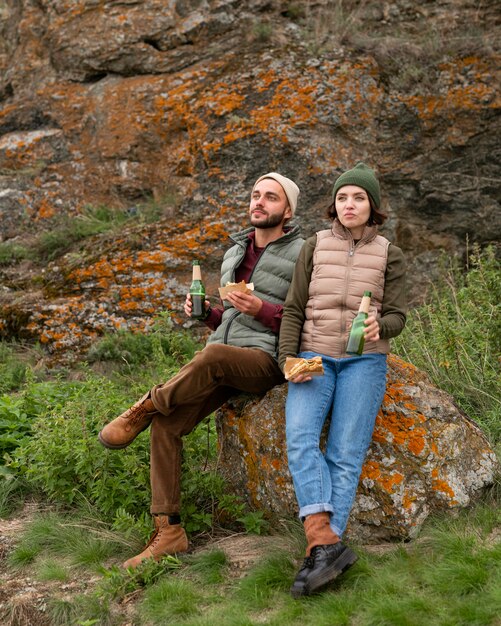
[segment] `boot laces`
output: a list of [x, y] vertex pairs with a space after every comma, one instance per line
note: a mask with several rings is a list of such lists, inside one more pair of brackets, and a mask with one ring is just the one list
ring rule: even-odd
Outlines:
[[306, 568], [311, 569], [314, 565], [314, 556], [308, 556], [304, 558], [303, 564], [301, 569], [305, 569]]
[[130, 409], [130, 414], [126, 418], [130, 425], [134, 425], [138, 422], [142, 420], [148, 413], [148, 412], [142, 404], [140, 406]]
[[152, 535], [149, 540], [144, 549], [146, 550], [148, 548], [153, 546], [155, 542], [156, 543], [157, 543], [159, 532], [159, 530], [156, 530]]

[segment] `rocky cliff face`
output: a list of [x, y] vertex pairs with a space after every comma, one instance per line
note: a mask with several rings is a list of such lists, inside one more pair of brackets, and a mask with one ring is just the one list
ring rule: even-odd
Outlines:
[[[358, 2], [346, 0], [312, 2], [213, 0], [0, 0], [0, 330], [4, 336], [38, 339], [58, 358], [67, 358], [73, 349], [85, 349], [100, 333], [117, 328], [144, 328], [159, 309], [172, 309], [178, 323], [193, 257], [202, 258], [206, 281], [214, 294], [218, 265], [230, 232], [245, 225], [249, 191], [256, 177], [275, 169], [295, 179], [302, 190], [297, 218], [306, 236], [327, 225], [323, 215], [335, 176], [361, 159], [379, 171], [388, 219], [384, 231], [409, 257], [411, 297], [417, 302], [441, 252], [462, 255], [468, 242], [498, 242], [501, 233], [499, 119], [499, 13], [497, 0]], [[105, 233], [82, 227], [95, 222], [98, 207], [113, 208]]]

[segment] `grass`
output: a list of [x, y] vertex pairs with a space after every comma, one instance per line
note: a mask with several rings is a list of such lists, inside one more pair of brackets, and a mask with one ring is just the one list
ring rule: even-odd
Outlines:
[[449, 392], [467, 415], [479, 423], [494, 445], [501, 440], [501, 337], [501, 263], [493, 248], [482, 250], [475, 247], [468, 260], [468, 272], [454, 260], [444, 260], [440, 279], [430, 286], [426, 304], [410, 312], [405, 332], [394, 341], [393, 347], [396, 353], [426, 372], [437, 386]]
[[18, 262], [24, 259], [29, 259], [31, 255], [30, 251], [27, 247], [14, 242], [7, 241], [0, 243], [0, 266], [9, 265], [13, 263]]
[[41, 581], [53, 581], [66, 582], [70, 579], [69, 568], [64, 563], [58, 562], [53, 558], [49, 558], [40, 562], [37, 569], [37, 579]]
[[[409, 544], [396, 544], [382, 554], [354, 545], [360, 560], [339, 579], [313, 597], [295, 600], [289, 595], [289, 589], [302, 555], [294, 536], [277, 538], [276, 548], [237, 578], [232, 569], [231, 562], [222, 550], [210, 546], [178, 559], [170, 557], [159, 563], [146, 563], [139, 570], [125, 571], [115, 565], [125, 556], [127, 540], [116, 536], [115, 548], [109, 554], [101, 553], [99, 547], [91, 552], [99, 558], [87, 560], [88, 548], [76, 541], [75, 528], [83, 528], [88, 541], [100, 543], [105, 532], [113, 533], [103, 522], [88, 518], [79, 510], [41, 513], [26, 528], [21, 541], [8, 561], [35, 581], [95, 580], [84, 592], [69, 596], [55, 592], [47, 605], [53, 624], [116, 624], [131, 623], [135, 625], [172, 624], [179, 626], [225, 626], [266, 624], [270, 626], [376, 626], [495, 626], [501, 612], [501, 512], [497, 496], [494, 492], [475, 508], [463, 512], [455, 518], [443, 515], [430, 519], [418, 540]], [[122, 614], [125, 606], [129, 608], [127, 618]], [[101, 572], [96, 582], [95, 572]]]
[[[65, 570], [82, 568], [97, 571], [101, 568], [102, 564], [115, 555], [122, 553], [128, 543], [118, 535], [109, 530], [103, 531], [102, 525], [97, 525], [95, 521], [82, 519], [81, 513], [73, 518], [67, 514], [55, 512], [38, 515], [26, 528], [21, 539], [9, 556], [9, 564], [13, 567], [18, 569], [35, 562], [40, 562], [41, 571], [47, 576], [49, 571], [55, 572], [59, 567]], [[64, 565], [54, 560], [55, 556], [64, 559]]]
[[328, 51], [334, 46], [342, 46], [359, 54], [367, 53], [373, 56], [379, 67], [383, 81], [392, 89], [398, 92], [436, 92], [441, 63], [473, 56], [488, 57], [494, 54], [499, 35], [495, 27], [490, 29], [466, 13], [457, 20], [440, 21], [416, 15], [416, 20], [397, 21], [384, 13], [382, 3], [355, 2], [351, 0], [326, 0], [321, 3], [288, 2], [281, 13], [297, 23], [302, 29], [303, 39], [312, 53], [317, 55]]
[[139, 612], [145, 621], [155, 624], [176, 624], [200, 613], [203, 605], [203, 595], [194, 583], [185, 580], [167, 577], [163, 579], [145, 591], [144, 596], [139, 608]]
[[57, 215], [49, 221], [47, 229], [35, 234], [33, 240], [28, 244], [16, 241], [8, 241], [0, 243], [0, 266], [12, 265], [24, 260], [39, 262], [54, 260], [74, 248], [75, 244], [94, 236], [116, 232], [126, 226], [138, 224], [150, 224], [167, 214], [178, 202], [175, 190], [167, 189], [158, 201], [148, 198], [134, 206], [126, 209], [114, 208], [106, 206], [87, 206], [77, 215]]
[[22, 481], [14, 476], [4, 468], [2, 473], [2, 467], [0, 464], [0, 518], [7, 518], [18, 512], [22, 508], [26, 494], [29, 490]]
[[228, 565], [228, 559], [224, 551], [218, 549], [214, 549], [192, 556], [186, 557], [186, 561], [190, 567], [190, 573], [194, 575], [203, 585], [214, 585], [222, 583], [225, 579], [226, 572]]

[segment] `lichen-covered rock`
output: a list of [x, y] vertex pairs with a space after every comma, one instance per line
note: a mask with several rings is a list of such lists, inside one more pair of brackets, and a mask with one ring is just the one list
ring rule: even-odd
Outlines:
[[[454, 511], [473, 503], [492, 482], [499, 465], [494, 453], [479, 427], [459, 410], [449, 395], [432, 385], [426, 375], [394, 355], [390, 355], [387, 391], [377, 420], [372, 442], [363, 468], [354, 506], [350, 517], [347, 534], [366, 542], [396, 539], [404, 540], [415, 537], [428, 516], [437, 511]], [[284, 409], [287, 385], [274, 388], [262, 398], [240, 396], [217, 412], [221, 471], [235, 492], [246, 495], [251, 504], [273, 517], [289, 517], [297, 514], [297, 506], [286, 458]]]

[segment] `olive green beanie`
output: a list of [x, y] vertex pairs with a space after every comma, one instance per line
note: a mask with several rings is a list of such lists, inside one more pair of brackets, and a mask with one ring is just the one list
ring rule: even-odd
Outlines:
[[333, 199], [335, 199], [337, 192], [340, 188], [346, 185], [355, 185], [364, 189], [371, 197], [375, 205], [379, 210], [381, 200], [379, 183], [373, 170], [362, 162], [360, 162], [352, 169], [348, 170], [339, 176], [334, 185], [333, 192]]

